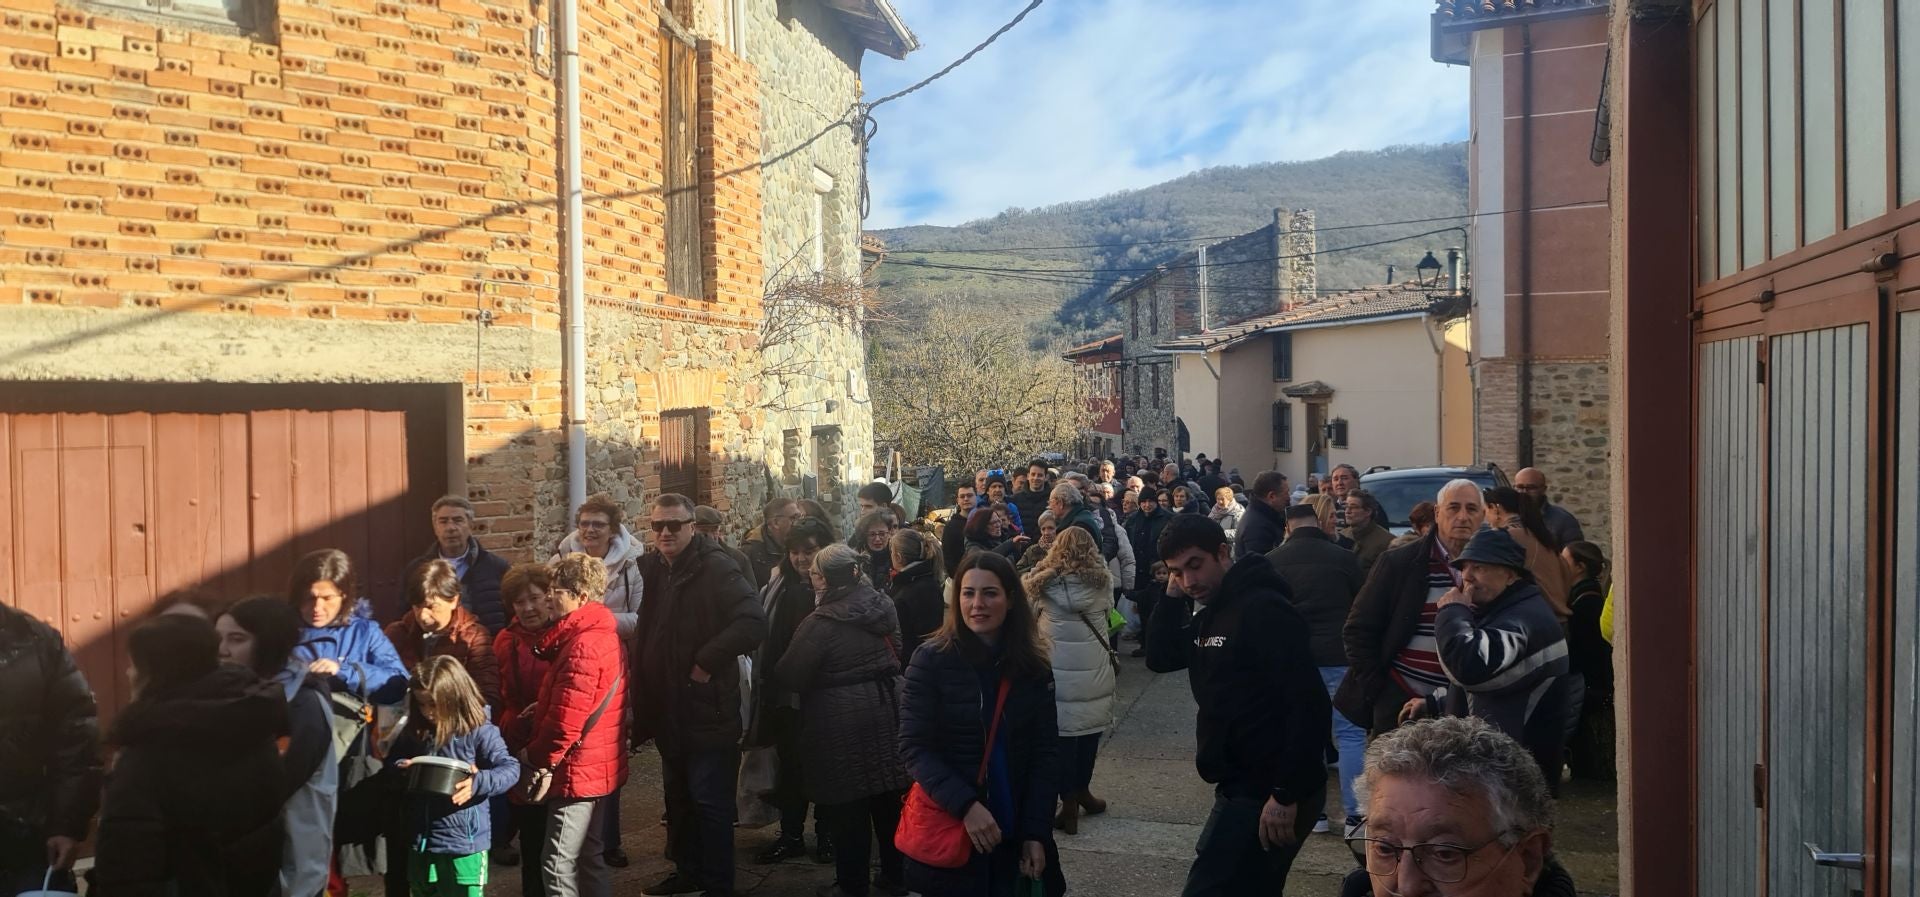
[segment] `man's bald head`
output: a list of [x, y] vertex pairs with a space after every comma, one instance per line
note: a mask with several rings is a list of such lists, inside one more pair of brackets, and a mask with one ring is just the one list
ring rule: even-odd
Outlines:
[[1525, 495], [1545, 501], [1548, 482], [1543, 472], [1535, 468], [1529, 467], [1519, 471], [1512, 480], [1513, 488]]

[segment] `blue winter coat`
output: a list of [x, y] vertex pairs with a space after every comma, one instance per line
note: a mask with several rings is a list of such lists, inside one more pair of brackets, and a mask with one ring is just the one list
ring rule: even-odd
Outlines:
[[398, 739], [386, 758], [392, 771], [400, 760], [423, 756], [437, 756], [471, 763], [479, 769], [473, 780], [473, 796], [465, 806], [455, 807], [449, 797], [408, 794], [407, 815], [415, 853], [465, 857], [488, 849], [492, 842], [488, 799], [505, 793], [519, 780], [520, 764], [508, 751], [498, 728], [487, 722], [467, 735], [456, 737], [442, 748], [434, 749], [428, 733], [410, 729]]
[[369, 603], [361, 598], [346, 623], [324, 627], [303, 627], [299, 644], [293, 652], [294, 664], [302, 670], [318, 658], [337, 661], [341, 669], [331, 678], [333, 688], [369, 697], [374, 703], [387, 704], [397, 703], [405, 696], [408, 674], [395, 649], [372, 617]]

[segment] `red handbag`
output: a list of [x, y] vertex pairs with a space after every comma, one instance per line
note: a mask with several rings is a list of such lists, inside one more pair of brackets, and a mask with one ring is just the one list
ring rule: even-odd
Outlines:
[[[905, 856], [930, 867], [952, 869], [964, 867], [971, 859], [973, 848], [962, 821], [949, 813], [930, 797], [919, 783], [915, 782], [909, 791], [895, 835], [895, 845]], [[1010, 680], [1002, 678], [998, 689], [995, 708], [988, 731], [980, 767], [976, 777], [976, 789], [984, 785], [989, 761], [1010, 688]]]

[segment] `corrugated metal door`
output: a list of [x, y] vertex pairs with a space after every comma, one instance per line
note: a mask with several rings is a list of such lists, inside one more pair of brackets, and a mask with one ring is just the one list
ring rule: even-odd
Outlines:
[[1702, 345], [1699, 360], [1699, 452], [1697, 534], [1696, 673], [1699, 767], [1696, 818], [1714, 823], [1698, 827], [1700, 897], [1749, 897], [1757, 893], [1763, 843], [1760, 814], [1754, 802], [1752, 768], [1761, 762], [1765, 722], [1760, 682], [1765, 673], [1760, 541], [1762, 496], [1761, 389], [1756, 376], [1760, 340], [1748, 337]]
[[1889, 629], [1894, 656], [1891, 688], [1892, 716], [1890, 843], [1888, 870], [1891, 894], [1901, 897], [1920, 897], [1920, 799], [1920, 311], [1900, 317], [1897, 377], [1897, 414], [1894, 468], [1897, 477], [1894, 566], [1895, 573], [1893, 622]]
[[20, 411], [0, 409], [0, 601], [25, 609], [61, 629], [106, 708], [125, 704], [124, 640], [130, 628], [163, 594], [196, 586], [228, 600], [252, 593], [282, 594], [292, 561], [323, 546], [346, 550], [361, 572], [362, 589], [383, 611], [398, 612], [399, 578], [411, 542], [428, 540], [424, 507], [433, 495], [410, 495], [407, 411], [352, 408], [159, 412]]
[[1771, 724], [1768, 741], [1768, 893], [1775, 895], [1848, 897], [1858, 884], [1855, 872], [1817, 867], [1809, 861], [1806, 844], [1836, 851], [1864, 850], [1867, 711], [1867, 554], [1870, 529], [1861, 524], [1875, 512], [1867, 497], [1870, 397], [1866, 324], [1781, 335], [1772, 340], [1769, 381], [1770, 474], [1768, 704]]

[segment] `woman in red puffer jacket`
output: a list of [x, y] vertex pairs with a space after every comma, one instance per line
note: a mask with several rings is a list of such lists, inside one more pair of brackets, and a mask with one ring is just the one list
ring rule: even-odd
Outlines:
[[[518, 564], [509, 569], [501, 581], [502, 602], [513, 621], [494, 638], [493, 651], [498, 667], [500, 702], [494, 718], [510, 753], [521, 757], [532, 736], [533, 710], [550, 664], [533, 653], [542, 635], [551, 625], [554, 613], [546, 591], [550, 583], [549, 570], [544, 564]], [[509, 843], [518, 835], [523, 845], [537, 845], [544, 839], [544, 808], [525, 804], [517, 789], [508, 795], [507, 808], [495, 810], [492, 847], [488, 854], [506, 865], [518, 865], [521, 853]], [[545, 880], [538, 863], [527, 863], [522, 873], [522, 897], [546, 897]]]
[[[610, 878], [599, 841], [606, 798], [627, 779], [625, 665], [622, 645], [614, 616], [597, 598], [606, 590], [606, 572], [601, 560], [576, 552], [553, 563], [548, 598], [557, 616], [533, 649], [534, 656], [550, 663], [533, 708], [522, 712], [531, 718], [531, 735], [522, 759], [527, 768], [552, 775], [545, 804], [544, 837], [536, 841], [523, 838], [523, 848], [538, 855], [528, 861], [540, 865], [552, 894], [609, 894]], [[578, 890], [560, 883], [578, 880]]]

